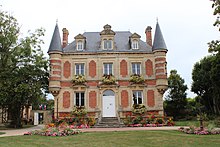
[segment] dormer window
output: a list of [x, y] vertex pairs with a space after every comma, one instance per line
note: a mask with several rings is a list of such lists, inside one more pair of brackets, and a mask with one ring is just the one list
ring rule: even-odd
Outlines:
[[74, 38], [76, 42], [76, 49], [77, 51], [81, 51], [85, 49], [86, 40], [86, 36], [85, 38], [82, 34], [78, 34], [78, 35], [74, 37]]
[[103, 49], [108, 50], [108, 49], [112, 49], [112, 40], [103, 40]]
[[138, 40], [133, 40], [131, 44], [132, 49], [139, 49]]
[[136, 33], [134, 33], [129, 37], [130, 41], [130, 48], [133, 49], [139, 49], [139, 43], [141, 36]]
[[104, 26], [104, 30], [100, 32], [101, 39], [100, 48], [104, 50], [111, 50], [115, 49], [114, 39], [115, 33], [112, 29], [111, 31], [111, 26], [107, 24], [107, 25]]
[[77, 44], [77, 50], [83, 50], [83, 46], [84, 46], [82, 41], [78, 41]]

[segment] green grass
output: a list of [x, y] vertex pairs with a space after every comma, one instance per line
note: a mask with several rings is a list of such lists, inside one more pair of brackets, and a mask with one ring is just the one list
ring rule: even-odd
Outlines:
[[191, 121], [175, 121], [175, 126], [189, 126], [193, 125], [199, 127], [199, 121], [195, 121], [189, 120]]
[[156, 146], [163, 147], [170, 147], [174, 146], [183, 147], [181, 146], [188, 147], [197, 147], [195, 146], [204, 147], [208, 146], [211, 147], [220, 146], [220, 135], [191, 135], [185, 134], [181, 132], [175, 131], [132, 131], [120, 132], [114, 131], [116, 132], [98, 132], [82, 133], [78, 135], [65, 137], [56, 137], [34, 136], [22, 136], [6, 137], [0, 138], [0, 146], [4, 147], [8, 147], [19, 146], [19, 147], [32, 146], [46, 147], [53, 146], [62, 146], [69, 147], [67, 146], [82, 147], [86, 146], [91, 147], [130, 147], [128, 146], [137, 147], [147, 146], [158, 147]]
[[0, 135], [5, 134], [5, 132], [0, 132]]

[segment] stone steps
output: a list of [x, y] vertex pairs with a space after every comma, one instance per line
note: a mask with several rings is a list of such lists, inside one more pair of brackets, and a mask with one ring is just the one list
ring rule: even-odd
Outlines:
[[100, 122], [93, 127], [100, 128], [118, 128], [123, 127], [123, 124], [120, 124], [118, 120], [118, 118], [114, 117], [106, 117], [102, 118]]

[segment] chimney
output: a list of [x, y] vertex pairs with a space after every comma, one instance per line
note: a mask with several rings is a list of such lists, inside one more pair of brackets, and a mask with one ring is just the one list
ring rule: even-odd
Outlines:
[[146, 37], [146, 43], [151, 46], [152, 46], [152, 39], [151, 30], [152, 30], [151, 26], [148, 26], [145, 31]]
[[68, 37], [69, 33], [67, 29], [65, 28], [62, 29], [63, 33], [63, 39], [62, 48], [66, 47], [68, 44]]

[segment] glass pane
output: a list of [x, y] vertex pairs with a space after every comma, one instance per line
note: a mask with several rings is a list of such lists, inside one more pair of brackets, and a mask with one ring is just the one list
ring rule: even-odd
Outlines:
[[137, 65], [137, 73], [135, 74], [140, 74], [140, 64], [139, 63], [135, 64]]
[[103, 96], [114, 96], [114, 92], [111, 90], [106, 90], [105, 92], [104, 90]]
[[76, 75], [79, 75], [79, 64], [75, 64], [75, 68], [76, 72], [75, 71]]
[[109, 74], [112, 74], [112, 64], [109, 64]]
[[108, 49], [112, 49], [112, 41], [110, 40], [108, 40]]
[[133, 74], [137, 73], [135, 71], [135, 65], [136, 64], [132, 63], [132, 74]]
[[136, 104], [137, 104], [137, 101], [136, 92], [133, 92], [133, 103]]
[[104, 49], [107, 49], [107, 40], [104, 40]]
[[84, 64], [81, 64], [81, 73], [80, 74], [84, 75]]
[[79, 93], [76, 93], [76, 104], [75, 102], [76, 106], [80, 106], [79, 103]]
[[84, 93], [81, 93], [81, 106], [84, 106], [85, 103], [83, 102], [85, 101], [84, 98]]

